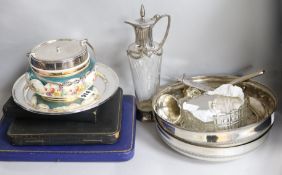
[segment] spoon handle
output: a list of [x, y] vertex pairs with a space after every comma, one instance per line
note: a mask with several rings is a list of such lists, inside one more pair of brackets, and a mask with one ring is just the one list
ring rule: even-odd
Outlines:
[[195, 82], [192, 80], [187, 79], [183, 79], [182, 81], [185, 85], [196, 88], [205, 92], [214, 90], [215, 89], [211, 87], [197, 82]]
[[256, 77], [265, 73], [265, 70], [261, 70], [247, 75], [245, 75], [239, 78], [237, 78], [230, 82], [229, 84], [233, 84], [232, 85], [245, 81], [250, 79]]
[[[205, 92], [207, 91], [211, 91], [215, 89], [213, 88], [208, 86], [197, 82], [192, 81], [194, 80], [189, 79], [185, 79], [185, 74], [183, 74], [182, 78], [177, 80], [184, 82], [182, 83], [184, 83], [184, 84], [189, 86], [194, 87]], [[265, 72], [265, 70], [262, 70], [249, 74], [243, 76], [238, 78], [236, 78], [232, 81], [227, 84], [230, 84], [234, 85], [236, 84], [253, 78], [264, 74]]]

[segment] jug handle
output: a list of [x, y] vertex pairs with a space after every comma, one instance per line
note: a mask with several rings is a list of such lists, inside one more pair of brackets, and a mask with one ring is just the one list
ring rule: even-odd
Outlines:
[[167, 38], [170, 27], [171, 19], [170, 15], [165, 14], [163, 15], [156, 15], [152, 18], [155, 18], [155, 21], [154, 26], [160, 19], [161, 21], [161, 19], [166, 17], [167, 19], [167, 26], [165, 34], [162, 40], [159, 45], [159, 47], [156, 51], [156, 52], [160, 50], [163, 46]]

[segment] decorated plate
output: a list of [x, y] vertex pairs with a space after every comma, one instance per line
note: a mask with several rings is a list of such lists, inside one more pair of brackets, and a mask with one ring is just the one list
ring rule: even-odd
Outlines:
[[113, 95], [118, 88], [119, 84], [119, 80], [117, 74], [109, 67], [101, 63], [97, 63], [95, 67], [96, 67], [96, 78], [94, 81], [94, 85], [88, 89], [77, 99], [73, 101], [69, 102], [50, 101], [34, 93], [28, 86], [24, 75], [21, 76], [15, 83], [12, 90], [12, 95], [15, 102], [24, 109], [35, 113], [51, 115], [59, 115], [70, 114], [84, 111], [98, 106], [106, 101]]

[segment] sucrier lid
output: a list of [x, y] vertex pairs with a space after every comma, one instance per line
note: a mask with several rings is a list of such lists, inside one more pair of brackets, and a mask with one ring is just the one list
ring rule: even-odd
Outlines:
[[87, 46], [86, 44], [87, 40], [64, 39], [58, 39], [56, 40], [52, 40], [42, 43], [38, 45], [32, 49], [30, 55], [29, 53], [30, 60], [30, 64], [36, 68], [44, 70], [63, 70], [75, 67], [85, 62], [85, 60], [89, 59], [88, 56]]

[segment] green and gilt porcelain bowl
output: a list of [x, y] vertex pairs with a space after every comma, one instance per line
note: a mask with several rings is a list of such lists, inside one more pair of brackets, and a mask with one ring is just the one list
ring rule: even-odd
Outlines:
[[96, 78], [95, 65], [95, 59], [91, 57], [87, 49], [87, 44], [92, 49], [93, 47], [89, 44], [87, 40], [59, 39], [57, 40], [51, 40], [43, 43], [33, 48], [29, 56], [30, 64], [26, 73], [26, 80], [28, 85], [34, 92], [42, 97], [42, 98], [53, 101], [72, 101], [78, 98], [87, 90], [92, 87]]

